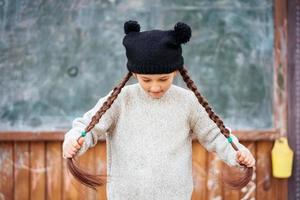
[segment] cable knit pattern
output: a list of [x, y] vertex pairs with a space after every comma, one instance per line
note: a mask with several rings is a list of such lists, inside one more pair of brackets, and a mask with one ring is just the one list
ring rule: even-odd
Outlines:
[[[200, 143], [209, 151], [217, 153], [218, 157], [231, 166], [240, 166], [235, 159], [235, 151], [228, 142], [226, 138], [221, 134], [219, 129], [216, 125], [209, 117], [205, 110], [199, 103], [193, 92], [173, 84], [160, 99], [155, 99], [145, 92], [140, 85], [137, 83], [124, 87], [112, 106], [103, 116], [100, 121], [94, 128], [91, 133], [87, 133], [85, 141], [77, 156], [83, 155], [82, 154], [97, 143], [97, 137], [103, 134], [106, 134], [107, 150], [107, 171], [109, 178], [107, 185], [107, 200], [190, 200], [192, 195], [193, 188], [192, 169], [192, 139], [191, 135], [195, 134]], [[109, 94], [99, 100], [95, 107], [90, 110], [81, 117], [77, 118], [73, 121], [72, 129], [65, 134], [65, 140], [72, 138], [78, 138], [81, 132], [87, 125], [90, 122], [91, 118], [109, 96]], [[239, 149], [249, 151], [246, 147], [239, 143], [238, 138], [232, 135], [233, 140]]]

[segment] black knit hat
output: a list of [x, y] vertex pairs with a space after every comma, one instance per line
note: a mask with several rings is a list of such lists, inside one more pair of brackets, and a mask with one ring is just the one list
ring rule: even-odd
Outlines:
[[186, 43], [190, 40], [191, 36], [191, 28], [186, 24], [182, 22], [177, 22], [173, 30], [167, 30], [165, 31], [156, 29], [147, 31], [140, 32], [140, 26], [137, 21], [130, 20], [124, 23], [124, 31], [126, 35], [123, 39], [123, 45], [125, 46], [127, 59], [127, 69], [131, 72], [142, 74], [161, 74], [170, 73], [174, 71], [182, 68], [184, 63], [184, 59], [182, 55], [182, 51], [181, 44]]

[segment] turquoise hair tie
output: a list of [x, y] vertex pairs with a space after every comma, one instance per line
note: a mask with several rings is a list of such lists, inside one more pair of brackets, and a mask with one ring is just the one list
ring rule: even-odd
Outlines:
[[82, 131], [81, 133], [81, 137], [85, 137], [86, 135], [86, 131]]
[[227, 139], [230, 144], [232, 141], [233, 141], [230, 135]]

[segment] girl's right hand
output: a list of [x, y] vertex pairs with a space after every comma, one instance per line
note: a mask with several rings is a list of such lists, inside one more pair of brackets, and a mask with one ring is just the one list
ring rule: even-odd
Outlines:
[[77, 143], [77, 140], [68, 140], [64, 142], [66, 142], [63, 146], [63, 158], [72, 158], [79, 150], [81, 148], [84, 141], [84, 137], [80, 137]]

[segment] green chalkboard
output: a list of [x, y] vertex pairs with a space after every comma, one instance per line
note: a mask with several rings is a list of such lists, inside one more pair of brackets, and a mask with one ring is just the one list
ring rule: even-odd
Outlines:
[[[172, 29], [177, 21], [184, 21], [192, 27], [192, 38], [183, 48], [185, 63], [198, 87], [217, 113], [222, 117], [227, 125], [233, 128], [252, 129], [262, 129], [272, 127], [273, 47], [273, 1], [267, 0], [254, 1], [238, 0], [199, 0], [185, 1], [181, 0], [147, 1], [120, 0], [112, 1], [90, 1], [82, 0], [46, 1], [0, 0], [0, 130], [57, 130], [69, 128], [72, 120], [94, 106], [98, 99], [108, 93], [123, 77], [127, 73], [125, 51], [122, 42], [124, 36], [123, 24], [126, 20], [133, 19], [138, 21], [141, 26], [141, 31], [155, 28], [164, 29]], [[175, 84], [185, 87], [182, 79], [178, 75]], [[128, 84], [135, 83], [133, 78]]]

